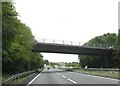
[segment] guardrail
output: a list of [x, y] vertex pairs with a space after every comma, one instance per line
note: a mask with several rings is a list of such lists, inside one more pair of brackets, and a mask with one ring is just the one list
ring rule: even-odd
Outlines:
[[120, 71], [120, 69], [116, 69], [108, 68], [87, 68], [87, 70], [100, 71]]
[[85, 74], [94, 75], [98, 76], [107, 77], [111, 78], [120, 79], [119, 73], [120, 69], [106, 68], [86, 68], [88, 69], [82, 68], [74, 68], [71, 70], [69, 71], [73, 71]]
[[28, 75], [36, 72], [36, 70], [32, 71], [29, 71], [21, 73], [14, 75], [3, 82], [2, 85], [11, 83], [13, 81], [20, 78], [24, 77]]
[[120, 69], [107, 68], [85, 68], [87, 69], [83, 68], [73, 68], [71, 69], [78, 70], [83, 70], [96, 71], [120, 71]]

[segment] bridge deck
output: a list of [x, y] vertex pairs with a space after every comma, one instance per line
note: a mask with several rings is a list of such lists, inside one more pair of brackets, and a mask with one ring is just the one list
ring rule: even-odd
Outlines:
[[104, 48], [93, 47], [89, 47], [74, 45], [68, 45], [60, 44], [46, 43], [37, 43], [33, 48], [33, 52], [41, 52], [54, 53], [58, 53], [73, 54], [88, 55], [112, 55], [114, 50], [110, 49], [106, 48], [108, 49]]

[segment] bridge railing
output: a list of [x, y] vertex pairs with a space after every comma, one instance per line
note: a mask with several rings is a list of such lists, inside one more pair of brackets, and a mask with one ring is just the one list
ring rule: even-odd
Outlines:
[[81, 42], [70, 41], [66, 40], [57, 40], [45, 39], [37, 39], [37, 42], [48, 43], [60, 44], [69, 45], [74, 45], [83, 46], [79, 43]]
[[114, 46], [110, 46], [103, 44], [87, 44], [83, 45], [79, 42], [72, 41], [62, 40], [58, 40], [44, 39], [41, 38], [37, 39], [37, 42], [44, 43], [49, 43], [60, 44], [69, 45], [73, 45], [80, 46], [89, 47], [102, 48], [114, 48]]

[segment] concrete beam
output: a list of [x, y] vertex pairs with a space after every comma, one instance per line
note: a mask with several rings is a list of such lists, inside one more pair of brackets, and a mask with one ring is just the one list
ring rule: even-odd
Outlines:
[[39, 52], [54, 53], [60, 53], [69, 54], [73, 54], [88, 55], [112, 55], [114, 50], [111, 49], [99, 48], [86, 47], [82, 46], [68, 45], [59, 44], [45, 43], [38, 43], [33, 47], [32, 51], [35, 52]]

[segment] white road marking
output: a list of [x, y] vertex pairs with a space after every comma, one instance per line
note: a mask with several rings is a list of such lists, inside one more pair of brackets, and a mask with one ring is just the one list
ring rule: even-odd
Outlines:
[[25, 86], [28, 86], [34, 82], [36, 78], [37, 79], [42, 73], [43, 72], [40, 73], [33, 79]]
[[77, 82], [73, 80], [68, 78], [65, 76], [58, 73], [55, 74], [60, 75], [61, 75], [61, 77], [65, 78], [69, 81], [75, 84], [77, 84]]
[[67, 78], [63, 75], [62, 76], [63, 78]]
[[69, 81], [75, 84], [76, 84], [78, 83], [70, 79], [68, 79]]
[[[107, 79], [116, 81], [120, 81], [120, 80], [111, 78], [99, 76], [86, 74], [80, 73], [79, 74], [92, 77], [104, 79]], [[79, 73], [77, 72], [68, 72], [71, 73]]]
[[59, 75], [62, 75], [58, 73], [56, 73]]
[[91, 75], [85, 74], [81, 74], [84, 75], [89, 76], [97, 78], [106, 79], [117, 81], [119, 80], [117, 79], [110, 78], [99, 76]]
[[[76, 84], [78, 83], [76, 82], [75, 81], [68, 78], [67, 80], [68, 80], [73, 83]], [[67, 78], [67, 77], [58, 73], [55, 74], [61, 75], [63, 78]]]
[[55, 74], [63, 76], [61, 74], [57, 73]]

